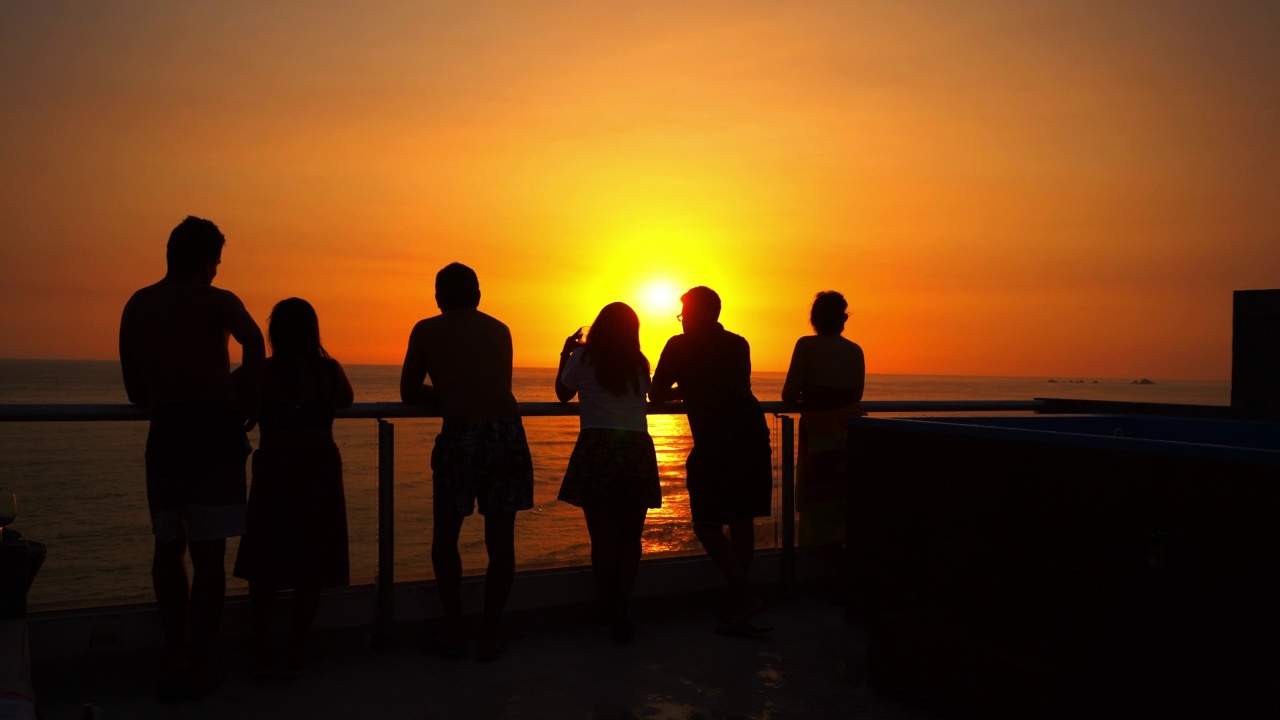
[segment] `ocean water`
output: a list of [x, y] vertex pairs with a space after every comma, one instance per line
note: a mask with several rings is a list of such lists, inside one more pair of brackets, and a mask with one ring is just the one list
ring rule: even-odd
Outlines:
[[[12, 527], [49, 546], [49, 556], [30, 594], [32, 609], [102, 605], [152, 599], [149, 575], [151, 540], [143, 477], [143, 453], [147, 428], [144, 422], [48, 423], [0, 423], [0, 491], [19, 495], [19, 515]], [[1136, 386], [1131, 379], [1019, 378], [951, 376], [868, 375], [867, 400], [1022, 400], [1045, 397], [1227, 405], [1231, 396], [1228, 382], [1162, 381]], [[588, 564], [589, 542], [579, 509], [554, 499], [578, 431], [577, 417], [525, 418], [535, 465], [535, 508], [517, 516], [517, 558], [521, 569]], [[431, 514], [429, 453], [439, 420], [403, 419], [395, 421], [395, 552], [397, 581], [430, 577]], [[127, 403], [117, 362], [0, 360], [0, 404], [61, 403]], [[372, 583], [376, 566], [376, 421], [339, 419], [333, 431], [344, 458], [353, 584]], [[699, 552], [689, 524], [682, 469], [690, 444], [685, 416], [663, 415], [648, 419], [659, 457], [664, 506], [649, 513], [644, 539], [647, 556]], [[352, 366], [346, 368], [355, 388], [357, 402], [397, 402], [399, 366]], [[514, 392], [520, 401], [554, 401], [554, 369], [521, 369], [515, 371]], [[467, 573], [484, 572], [482, 525], [478, 516], [465, 525], [461, 544]], [[762, 372], [753, 375], [754, 391], [760, 400], [779, 400], [783, 374]], [[763, 521], [757, 525], [757, 541], [766, 545], [774, 541], [775, 522]], [[244, 592], [244, 583], [232, 578], [229, 592]], [[233, 562], [237, 544], [229, 542], [228, 567]]]

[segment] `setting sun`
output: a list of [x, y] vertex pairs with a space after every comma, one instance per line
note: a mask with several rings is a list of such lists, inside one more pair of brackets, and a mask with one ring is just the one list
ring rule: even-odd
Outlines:
[[646, 314], [655, 316], [672, 312], [678, 313], [680, 305], [680, 291], [672, 281], [665, 279], [657, 279], [649, 282], [642, 287], [640, 302], [641, 306], [640, 311]]
[[6, 138], [0, 197], [0, 356], [27, 358], [115, 358], [120, 308], [132, 292], [164, 274], [164, 238], [186, 213], [214, 220], [229, 240], [215, 284], [236, 293], [260, 324], [282, 297], [304, 297], [317, 308], [328, 349], [347, 363], [398, 364], [413, 323], [436, 312], [431, 277], [448, 262], [464, 262], [479, 272], [483, 310], [510, 326], [518, 367], [554, 366], [563, 341], [610, 302], [625, 301], [640, 315], [644, 350], [655, 356], [680, 327], [680, 293], [702, 284], [720, 293], [724, 327], [750, 340], [754, 370], [785, 371], [816, 291], [841, 290], [850, 302], [848, 336], [864, 346], [873, 373], [1219, 378], [1230, 376], [1232, 290], [1273, 286], [1280, 260], [1274, 197], [1280, 179], [1280, 144], [1275, 143], [1276, 3], [980, 3], [981, 12], [935, 3], [606, 4], [586, 10], [574, 3], [383, 3], [373, 15], [327, 0], [292, 9], [126, 2], [110, 13], [67, 11], [61, 3], [0, 3], [0, 53], [30, 72], [9, 72], [0, 83], [0, 137]]

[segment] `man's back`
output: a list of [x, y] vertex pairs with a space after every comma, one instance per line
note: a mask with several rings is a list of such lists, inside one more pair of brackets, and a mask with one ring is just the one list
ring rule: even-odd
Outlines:
[[665, 388], [677, 383], [686, 407], [690, 426], [695, 442], [729, 442], [744, 427], [763, 427], [766, 440], [768, 431], [758, 402], [751, 390], [750, 379], [751, 370], [749, 345], [743, 337], [727, 331], [718, 322], [706, 330], [673, 336], [664, 348], [654, 373], [653, 385]]
[[131, 401], [150, 407], [164, 406], [193, 401], [212, 400], [233, 404], [235, 400], [230, 374], [228, 335], [246, 322], [252, 325], [252, 320], [234, 294], [200, 282], [166, 279], [136, 292], [127, 303], [122, 316], [120, 332], [120, 352], [126, 387]]
[[510, 332], [505, 324], [476, 309], [455, 309], [421, 321], [412, 330], [403, 376], [420, 385], [422, 375], [429, 375], [442, 415], [447, 421], [468, 422], [510, 420], [519, 417], [519, 410], [511, 390], [513, 353]]
[[718, 324], [703, 331], [672, 336], [664, 349], [654, 374], [654, 383], [678, 383], [684, 400], [692, 411], [712, 410], [727, 403], [738, 403], [752, 396], [750, 384], [750, 350], [747, 341], [740, 336], [725, 330]]

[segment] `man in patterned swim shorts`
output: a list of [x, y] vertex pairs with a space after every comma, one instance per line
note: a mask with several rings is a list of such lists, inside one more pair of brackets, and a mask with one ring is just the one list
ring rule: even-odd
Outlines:
[[400, 391], [402, 402], [428, 406], [439, 411], [444, 420], [432, 454], [434, 521], [431, 556], [448, 628], [441, 638], [427, 642], [429, 650], [457, 658], [465, 653], [467, 641], [461, 626], [461, 560], [457, 544], [463, 522], [477, 504], [483, 517], [488, 558], [483, 619], [476, 649], [477, 660], [494, 661], [506, 648], [498, 633], [499, 619], [512, 585], [515, 567], [514, 528], [516, 512], [533, 507], [533, 474], [531, 457], [517, 404], [511, 390], [513, 354], [510, 330], [501, 322], [478, 310], [481, 290], [474, 270], [453, 262], [436, 275], [436, 302], [442, 313], [419, 322], [412, 331], [401, 374]]
[[[147, 408], [152, 416], [145, 453], [147, 493], [154, 535], [153, 584], [168, 646], [167, 672], [161, 676], [159, 694], [166, 698], [204, 695], [215, 689], [223, 677], [210, 665], [210, 655], [224, 600], [226, 538], [243, 534], [246, 505], [246, 460], [250, 450], [246, 432], [256, 414], [257, 381], [264, 363], [265, 347], [261, 331], [235, 294], [213, 286], [225, 239], [213, 222], [189, 216], [171, 232], [167, 250], [168, 271], [161, 281], [135, 292], [123, 311], [120, 328], [120, 360], [129, 401]], [[228, 350], [228, 334], [242, 346], [242, 365], [237, 374], [249, 402], [242, 402], [234, 388]], [[189, 552], [194, 573], [189, 586], [184, 557]]]

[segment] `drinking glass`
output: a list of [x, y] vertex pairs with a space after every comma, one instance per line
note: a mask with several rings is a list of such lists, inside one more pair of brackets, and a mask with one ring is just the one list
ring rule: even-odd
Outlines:
[[17, 503], [16, 494], [12, 493], [0, 493], [0, 542], [3, 542], [3, 537], [4, 527], [13, 522], [17, 514]]

